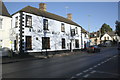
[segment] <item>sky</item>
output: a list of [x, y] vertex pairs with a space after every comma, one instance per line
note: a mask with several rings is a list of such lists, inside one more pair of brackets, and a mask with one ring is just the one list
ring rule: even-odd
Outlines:
[[[106, 24], [110, 25], [110, 26], [114, 31], [115, 29], [115, 21], [118, 20], [118, 2], [45, 2], [47, 5], [47, 11], [61, 16], [66, 18], [67, 17], [67, 13], [72, 13], [73, 18], [72, 20], [81, 26], [86, 30], [90, 32], [97, 31], [101, 28], [102, 24], [106, 23]], [[12, 14], [25, 7], [29, 5], [30, 6], [34, 7], [39, 8], [39, 3], [41, 2], [4, 2], [4, 3], [6, 6], [10, 14]]]

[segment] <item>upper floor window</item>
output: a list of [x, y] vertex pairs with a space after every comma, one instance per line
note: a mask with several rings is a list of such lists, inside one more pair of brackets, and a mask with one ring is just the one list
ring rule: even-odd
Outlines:
[[109, 37], [106, 38], [109, 40]]
[[43, 30], [48, 30], [48, 20], [47, 19], [43, 19]]
[[61, 32], [65, 32], [65, 26], [62, 22], [61, 27]]
[[32, 27], [32, 16], [26, 15], [26, 27]]
[[71, 29], [71, 36], [75, 36], [75, 29]]
[[18, 25], [18, 17], [16, 17], [15, 20], [15, 26], [17, 29]]
[[104, 40], [106, 40], [106, 37], [104, 37]]
[[78, 34], [78, 29], [79, 28], [75, 27], [75, 33]]
[[3, 19], [1, 17], [0, 19], [0, 29], [2, 29], [2, 23]]

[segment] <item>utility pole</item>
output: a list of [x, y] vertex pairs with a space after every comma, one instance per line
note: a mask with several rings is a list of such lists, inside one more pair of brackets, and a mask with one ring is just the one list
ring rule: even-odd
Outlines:
[[66, 6], [65, 9], [66, 7], [66, 15], [68, 12], [68, 8], [70, 7]]
[[89, 42], [89, 46], [90, 44], [90, 19], [91, 15], [88, 15], [88, 30]]

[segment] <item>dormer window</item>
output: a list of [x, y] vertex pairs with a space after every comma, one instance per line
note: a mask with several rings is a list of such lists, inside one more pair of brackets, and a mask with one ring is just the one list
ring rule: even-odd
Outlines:
[[32, 27], [32, 16], [26, 15], [26, 27]]
[[0, 19], [0, 29], [2, 29], [2, 23], [3, 19], [1, 17]]
[[61, 23], [61, 32], [65, 32], [65, 27], [64, 23]]
[[48, 30], [48, 20], [47, 19], [43, 19], [43, 30]]

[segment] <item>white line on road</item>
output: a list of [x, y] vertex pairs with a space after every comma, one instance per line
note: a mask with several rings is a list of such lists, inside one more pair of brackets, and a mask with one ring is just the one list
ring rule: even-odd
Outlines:
[[90, 70], [94, 68], [89, 68], [89, 70]]
[[84, 72], [84, 73], [89, 71], [89, 69], [86, 70], [82, 72]]
[[87, 74], [82, 77], [86, 78], [91, 74]]
[[76, 76], [79, 76], [83, 74], [84, 73], [80, 73], [76, 74]]
[[97, 64], [99, 66], [102, 64], [99, 64], [101, 63]]
[[93, 71], [89, 72], [92, 74], [96, 72], [94, 69]]
[[96, 67], [97, 67], [97, 65], [93, 66]]

